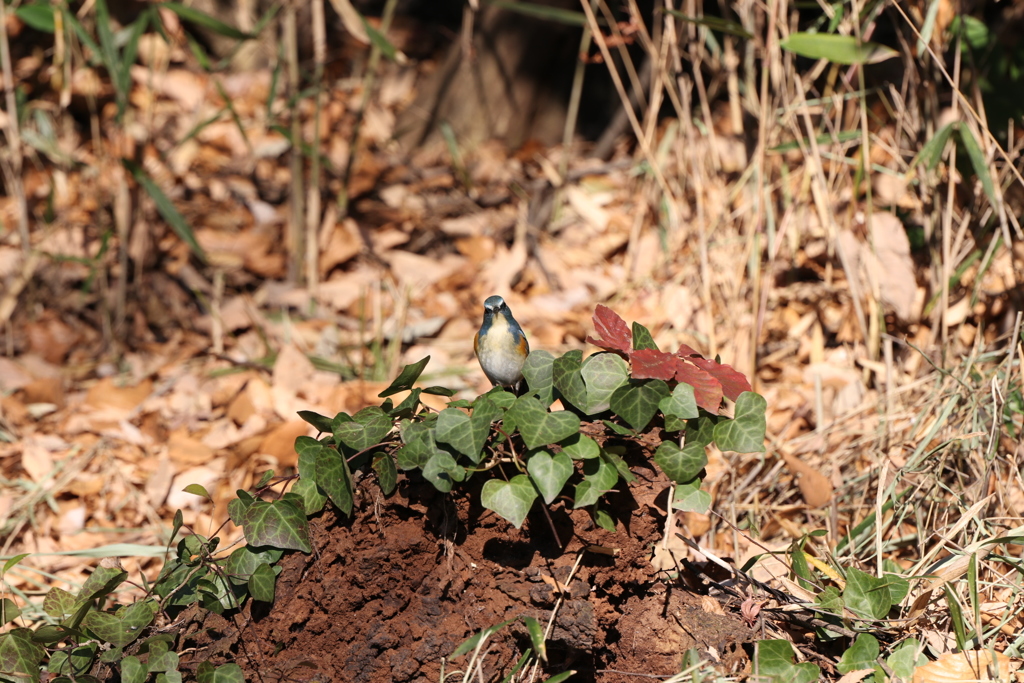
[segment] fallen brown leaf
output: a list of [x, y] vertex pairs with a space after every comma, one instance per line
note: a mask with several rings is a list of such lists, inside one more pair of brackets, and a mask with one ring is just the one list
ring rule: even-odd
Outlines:
[[797, 481], [798, 486], [805, 501], [811, 508], [819, 508], [827, 504], [833, 496], [833, 487], [829, 479], [816, 469], [794, 456], [786, 453], [781, 453], [783, 458], [791, 472], [800, 475]]

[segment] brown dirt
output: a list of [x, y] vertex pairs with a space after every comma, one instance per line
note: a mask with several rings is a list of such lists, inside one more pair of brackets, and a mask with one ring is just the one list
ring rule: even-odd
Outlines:
[[[756, 636], [737, 616], [738, 604], [727, 605], [723, 615], [716, 602], [665, 582], [649, 563], [651, 544], [659, 541], [665, 520], [661, 510], [636, 500], [653, 501], [667, 483], [649, 470], [633, 467], [639, 478], [630, 491], [609, 495], [609, 508], [620, 523], [615, 535], [595, 527], [586, 512], [566, 510], [558, 501], [551, 508], [551, 525], [537, 504], [521, 530], [469, 501], [479, 500], [478, 491], [464, 491], [459, 497], [441, 495], [415, 475], [403, 481], [391, 498], [384, 498], [372, 481], [359, 485], [361, 499], [351, 519], [339, 519], [330, 509], [312, 521], [313, 555], [293, 554], [283, 559], [274, 606], [252, 605], [228, 620], [210, 614], [195, 638], [196, 659], [182, 661], [185, 669], [204, 661], [238, 661], [251, 681], [329, 681], [371, 683], [441, 680], [442, 660], [470, 635], [507, 619], [529, 614], [546, 626], [557, 598], [552, 577], [569, 585], [548, 644], [548, 675], [572, 668], [579, 672], [574, 681], [626, 681], [629, 673], [672, 675], [682, 669], [683, 655], [693, 647], [725, 673], [743, 669], [749, 661], [743, 645]], [[483, 662], [484, 680], [496, 680], [507, 673], [530, 643], [525, 627], [518, 620], [493, 637]], [[467, 662], [463, 658], [443, 664], [446, 672], [457, 670]], [[616, 557], [585, 549], [594, 545], [617, 550]], [[560, 550], [551, 533], [552, 523], [566, 547]], [[581, 552], [580, 566], [570, 582], [569, 575]]]

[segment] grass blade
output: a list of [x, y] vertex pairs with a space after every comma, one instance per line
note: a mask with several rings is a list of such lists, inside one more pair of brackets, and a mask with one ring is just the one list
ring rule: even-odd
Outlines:
[[725, 19], [711, 16], [695, 17], [687, 15], [677, 10], [669, 9], [665, 9], [667, 13], [685, 22], [705, 27], [715, 31], [747, 39], [753, 38], [753, 35], [744, 29], [739, 23]]
[[488, 4], [524, 15], [573, 26], [585, 26], [587, 17], [581, 12], [545, 6], [527, 2], [513, 2], [506, 0], [488, 0]]
[[207, 257], [197, 241], [193, 232], [181, 214], [166, 195], [149, 175], [139, 166], [131, 160], [123, 159], [122, 163], [153, 200], [159, 213], [168, 223], [176, 234], [188, 245], [195, 255], [205, 262]]
[[933, 138], [923, 145], [921, 149], [911, 163], [909, 168], [913, 168], [922, 163], [929, 170], [933, 170], [937, 164], [944, 150], [946, 144], [953, 130], [953, 123], [944, 126], [938, 130]]
[[55, 33], [54, 8], [44, 3], [33, 3], [20, 6], [15, 11], [15, 15], [27, 25], [34, 29], [51, 34]]
[[220, 35], [238, 40], [251, 40], [254, 36], [229, 25], [195, 8], [175, 2], [164, 2], [159, 5], [175, 13], [182, 19], [215, 32]]
[[985, 156], [971, 130], [965, 125], [957, 124], [957, 131], [974, 170], [993, 209], [997, 209], [997, 201], [992, 178], [985, 160]]
[[825, 59], [835, 63], [851, 65], [873, 64], [896, 57], [900, 54], [891, 48], [875, 43], [858, 41], [856, 37], [839, 35], [806, 33], [794, 33], [779, 44], [783, 49], [805, 57], [816, 59]]

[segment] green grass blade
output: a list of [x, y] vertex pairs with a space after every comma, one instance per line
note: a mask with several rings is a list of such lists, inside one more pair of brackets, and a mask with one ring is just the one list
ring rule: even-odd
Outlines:
[[220, 35], [238, 40], [244, 40], [253, 39], [253, 35], [242, 31], [219, 20], [193, 7], [187, 6], [177, 2], [162, 2], [159, 6], [168, 9], [183, 19], [194, 24], [208, 29]]
[[900, 55], [896, 50], [876, 43], [858, 41], [854, 36], [808, 33], [794, 33], [779, 44], [782, 48], [801, 56], [816, 59], [825, 59], [834, 63], [852, 65], [874, 64]]
[[973, 553], [970, 558], [967, 571], [968, 592], [971, 605], [975, 634], [979, 641], [979, 645], [982, 632], [982, 627], [980, 611], [980, 605], [978, 589], [978, 557], [977, 553]]
[[945, 584], [943, 588], [945, 593], [946, 601], [950, 614], [950, 618], [958, 648], [962, 651], [967, 649], [967, 634], [962, 612], [960, 605], [956, 597], [949, 584]]
[[924, 145], [910, 164], [910, 168], [913, 168], [919, 164], [923, 164], [928, 170], [933, 170], [937, 164], [945, 148], [947, 142], [953, 130], [953, 123], [944, 126], [936, 132], [935, 136]]
[[978, 142], [969, 128], [964, 125], [957, 124], [957, 131], [969, 158], [974, 171], [981, 183], [984, 191], [993, 209], [997, 209], [997, 199], [994, 188], [994, 184], [985, 160], [985, 156]]
[[[98, 558], [121, 557], [156, 557], [163, 556], [166, 552], [166, 548], [161, 545], [148, 545], [129, 543], [115, 543], [88, 549], [33, 553], [38, 556], [65, 556]], [[0, 557], [0, 560], [13, 559], [6, 557]]]
[[586, 26], [586, 16], [581, 12], [545, 6], [528, 2], [514, 2], [507, 0], [487, 0], [488, 4], [524, 15], [573, 26]]
[[55, 32], [54, 8], [45, 3], [32, 3], [20, 6], [15, 11], [15, 15], [27, 25], [36, 30], [52, 34]]
[[82, 43], [91, 53], [94, 59], [100, 58], [102, 51], [89, 33], [85, 29], [74, 14], [65, 7], [61, 7], [64, 22], [71, 27], [78, 38]]
[[667, 13], [687, 23], [690, 23], [706, 27], [715, 31], [748, 39], [754, 36], [744, 29], [739, 23], [725, 19], [711, 16], [699, 17], [695, 17], [687, 15], [677, 10], [669, 9], [665, 9]]
[[197, 241], [193, 232], [181, 214], [166, 195], [149, 175], [139, 166], [131, 160], [123, 159], [122, 163], [140, 185], [150, 196], [156, 205], [158, 211], [171, 227], [174, 232], [187, 244], [196, 256], [205, 262], [206, 256], [202, 248]]

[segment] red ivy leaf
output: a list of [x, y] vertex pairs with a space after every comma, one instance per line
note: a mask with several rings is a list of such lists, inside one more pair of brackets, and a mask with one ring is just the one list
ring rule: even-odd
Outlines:
[[601, 340], [588, 336], [586, 341], [607, 350], [617, 351], [628, 356], [632, 346], [632, 336], [629, 328], [621, 317], [609, 308], [602, 305], [598, 305], [593, 316], [593, 320], [596, 332], [601, 336]]
[[679, 349], [677, 353], [681, 356], [685, 357], [694, 356], [702, 358], [704, 357], [697, 351], [691, 347], [685, 344], [681, 344]]
[[720, 407], [723, 395], [723, 389], [721, 383], [714, 377], [702, 369], [688, 363], [680, 362], [676, 375], [677, 381], [691, 385], [694, 389], [696, 403], [700, 407], [713, 414], [717, 415]]
[[697, 358], [686, 359], [707, 372], [719, 381], [724, 391], [725, 396], [734, 402], [742, 392], [751, 391], [751, 386], [744, 375], [728, 365], [722, 364], [710, 359]]
[[673, 379], [682, 364], [679, 358], [673, 354], [654, 349], [634, 350], [630, 355], [632, 369], [631, 374], [634, 379], [659, 379], [667, 381]]

